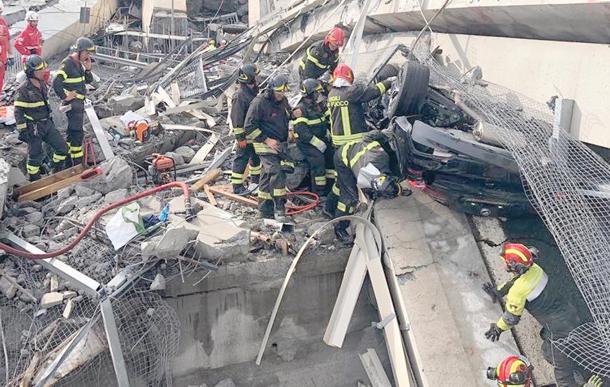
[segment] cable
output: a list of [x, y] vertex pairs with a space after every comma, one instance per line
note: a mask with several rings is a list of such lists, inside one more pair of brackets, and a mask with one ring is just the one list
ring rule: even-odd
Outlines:
[[187, 213], [191, 210], [189, 187], [183, 182], [172, 182], [167, 184], [152, 188], [147, 190], [123, 199], [109, 205], [97, 211], [74, 240], [64, 247], [56, 251], [42, 254], [36, 254], [27, 252], [22, 250], [17, 249], [0, 242], [0, 248], [10, 254], [23, 257], [34, 260], [50, 258], [66, 253], [76, 246], [88, 233], [98, 219], [108, 211], [139, 199], [170, 188], [177, 187], [182, 189], [185, 199], [185, 206]]
[[447, 6], [451, 1], [452, 0], [446, 0], [442, 7], [440, 8], [430, 20], [426, 22], [426, 24], [420, 31], [413, 43], [411, 47], [410, 53], [411, 52], [413, 52], [423, 33], [430, 25], [434, 20]]
[[319, 203], [319, 196], [314, 193], [306, 191], [297, 191], [293, 192], [288, 192], [286, 196], [295, 196], [299, 195], [311, 197], [314, 201], [300, 206], [295, 205], [287, 206], [287, 215], [291, 216], [306, 212], [311, 210], [315, 208]]

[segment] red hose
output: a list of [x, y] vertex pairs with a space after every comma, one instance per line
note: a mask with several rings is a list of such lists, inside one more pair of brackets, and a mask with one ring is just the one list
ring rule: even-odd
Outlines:
[[316, 207], [319, 203], [319, 196], [314, 193], [306, 191], [299, 191], [297, 192], [288, 192], [287, 195], [290, 196], [294, 196], [299, 195], [312, 197], [314, 201], [305, 205], [301, 206], [296, 206], [292, 205], [287, 207], [287, 215], [291, 215], [290, 216], [302, 213], [311, 210]]
[[182, 188], [185, 199], [185, 205], [187, 212], [191, 209], [189, 189], [187, 184], [183, 182], [170, 182], [170, 183], [155, 187], [136, 194], [113, 203], [108, 206], [97, 211], [74, 240], [71, 243], [57, 251], [41, 254], [36, 254], [17, 249], [0, 242], [0, 248], [10, 254], [23, 257], [34, 260], [51, 258], [66, 253], [75, 247], [90, 230], [94, 223], [105, 213], [115, 208], [166, 189], [174, 187]]

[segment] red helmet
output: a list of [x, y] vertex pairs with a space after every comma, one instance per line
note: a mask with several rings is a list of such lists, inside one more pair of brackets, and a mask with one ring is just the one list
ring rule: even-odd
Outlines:
[[354, 79], [353, 72], [349, 66], [345, 64], [339, 64], [335, 69], [332, 75], [334, 80], [335, 79], [342, 78], [352, 83]]
[[517, 386], [528, 387], [531, 385], [533, 368], [529, 361], [525, 357], [521, 356], [511, 355], [500, 362], [496, 368], [490, 367], [487, 371], [487, 379], [496, 380], [499, 387]]
[[324, 44], [328, 45], [328, 43], [332, 43], [339, 46], [343, 46], [345, 42], [345, 34], [343, 30], [341, 28], [337, 27], [333, 27], [329, 32], [324, 39]]
[[507, 242], [503, 246], [501, 256], [509, 270], [521, 274], [523, 273], [533, 265], [534, 261], [534, 255], [530, 249], [523, 244]]

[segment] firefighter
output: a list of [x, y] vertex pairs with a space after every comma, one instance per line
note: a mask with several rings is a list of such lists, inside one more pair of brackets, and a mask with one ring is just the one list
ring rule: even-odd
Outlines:
[[504, 359], [495, 367], [488, 367], [486, 375], [489, 380], [497, 381], [498, 387], [518, 386], [523, 387], [528, 387], [532, 386], [532, 372], [534, 368], [525, 356], [511, 355]]
[[[391, 141], [392, 137], [391, 130], [371, 132], [360, 141], [350, 142], [341, 146], [334, 154], [334, 162], [337, 174], [337, 185], [339, 189], [339, 195], [332, 190], [327, 200], [327, 208], [333, 217], [338, 217], [353, 214], [359, 202], [358, 187], [362, 188], [365, 193], [374, 198], [379, 197], [393, 198], [402, 193], [402, 189], [398, 183], [399, 175], [395, 168], [395, 157]], [[341, 243], [348, 244], [353, 240], [347, 231], [350, 221], [341, 221], [335, 225], [335, 234]], [[336, 204], [336, 208], [328, 205], [330, 203]]]
[[286, 155], [288, 135], [288, 127], [291, 116], [291, 109], [284, 92], [289, 90], [287, 77], [283, 75], [276, 75], [270, 82], [268, 88], [254, 98], [248, 110], [245, 121], [246, 139], [252, 141], [256, 154], [261, 158], [262, 168], [258, 192], [259, 204], [259, 210], [261, 217], [281, 221], [287, 221], [285, 208], [286, 200], [286, 171], [293, 165]]
[[493, 302], [506, 297], [506, 305], [505, 312], [496, 323], [492, 323], [489, 330], [485, 333], [485, 337], [494, 342], [498, 340], [503, 332], [517, 325], [525, 308], [542, 326], [541, 336], [543, 340], [542, 349], [545, 360], [554, 365], [554, 371], [557, 387], [572, 387], [577, 385], [574, 376], [575, 371], [582, 371], [575, 363], [553, 346], [552, 341], [558, 339], [567, 337], [572, 330], [584, 323], [576, 307], [566, 295], [559, 281], [550, 281], [544, 270], [533, 261], [538, 256], [538, 250], [534, 247], [528, 247], [519, 243], [507, 242], [502, 247], [501, 257], [508, 272], [512, 274], [512, 278], [496, 288], [489, 282], [483, 284], [483, 290], [491, 297]]
[[53, 148], [54, 152], [52, 159], [54, 173], [64, 169], [68, 153], [68, 146], [55, 126], [51, 117], [51, 110], [48, 99], [48, 90], [44, 78], [47, 65], [40, 56], [34, 54], [29, 56], [24, 68], [27, 79], [20, 87], [17, 92], [14, 103], [15, 118], [20, 140], [28, 143], [28, 152], [27, 171], [31, 182], [40, 179], [41, 166], [44, 159], [43, 142], [47, 143]]
[[216, 47], [216, 43], [215, 39], [209, 39], [208, 42], [208, 46], [202, 51], [205, 52], [209, 52], [214, 50], [218, 47]]
[[75, 46], [72, 47], [72, 53], [67, 56], [62, 62], [59, 70], [53, 82], [53, 88], [55, 92], [62, 101], [63, 106], [69, 106], [66, 115], [68, 120], [67, 133], [67, 142], [69, 147], [72, 164], [75, 165], [82, 163], [84, 154], [82, 145], [84, 136], [83, 126], [84, 118], [84, 104], [87, 91], [86, 84], [93, 82], [93, 76], [91, 72], [92, 64], [91, 53], [95, 52], [95, 44], [88, 38], [82, 37], [77, 39]]
[[21, 55], [22, 62], [25, 63], [30, 55], [36, 54], [34, 55], [42, 56], [42, 35], [38, 28], [39, 18], [39, 14], [33, 11], [28, 11], [25, 18], [26, 24], [25, 28], [14, 41], [14, 47]]
[[352, 141], [360, 141], [363, 137], [365, 133], [369, 131], [365, 118], [365, 103], [383, 95], [390, 86], [392, 81], [389, 79], [380, 82], [373, 86], [367, 86], [360, 84], [353, 84], [354, 80], [353, 72], [348, 65], [340, 64], [333, 73], [332, 87], [328, 97], [328, 107], [330, 111], [331, 129], [331, 136], [333, 145], [337, 147]]
[[339, 49], [345, 44], [345, 32], [339, 27], [333, 27], [322, 41], [315, 42], [309, 47], [308, 47], [304, 56], [299, 63], [299, 73], [301, 81], [311, 78], [318, 79], [328, 71], [331, 75], [337, 66], [339, 59]]
[[293, 126], [297, 145], [305, 157], [309, 165], [311, 180], [312, 191], [321, 196], [325, 195], [327, 183], [327, 174], [331, 168], [334, 172], [333, 159], [333, 149], [330, 141], [328, 117], [328, 111], [322, 104], [320, 100], [323, 89], [321, 82], [316, 79], [307, 79], [301, 83], [300, 90], [302, 94], [302, 98], [297, 107], [300, 111], [302, 116], [293, 121]]
[[239, 69], [238, 76], [239, 89], [233, 97], [231, 112], [231, 119], [236, 140], [238, 145], [233, 162], [231, 181], [234, 193], [238, 194], [242, 194], [246, 192], [244, 185], [244, 173], [247, 165], [250, 163], [250, 181], [253, 183], [258, 183], [261, 171], [260, 158], [256, 153], [251, 140], [247, 140], [244, 125], [249, 106], [258, 93], [257, 75], [259, 71], [256, 65], [252, 64], [245, 64]]
[[14, 59], [11, 48], [10, 43], [10, 31], [7, 23], [4, 17], [1, 16], [4, 9], [2, 1], [0, 1], [0, 93], [2, 93], [6, 68], [12, 66], [14, 63]]

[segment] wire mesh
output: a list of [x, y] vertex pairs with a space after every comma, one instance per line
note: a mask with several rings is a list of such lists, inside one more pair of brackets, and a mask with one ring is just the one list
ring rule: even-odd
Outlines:
[[565, 260], [567, 266], [593, 317], [593, 321], [575, 328], [568, 337], [559, 339], [555, 343], [560, 350], [586, 369], [604, 376], [610, 376], [610, 262], [609, 226], [610, 216], [610, 166], [586, 146], [562, 130], [554, 132], [552, 111], [546, 106], [500, 86], [489, 83], [464, 83], [459, 75], [451, 73], [439, 63], [426, 51], [419, 49], [415, 53], [420, 61], [430, 67], [431, 83], [443, 85], [459, 94], [466, 105], [475, 111], [486, 121], [496, 126], [497, 137], [512, 154], [520, 168], [526, 193], [553, 236]]

